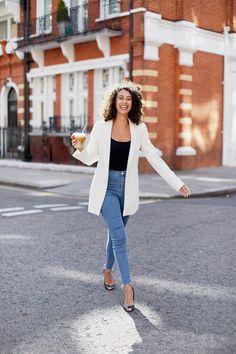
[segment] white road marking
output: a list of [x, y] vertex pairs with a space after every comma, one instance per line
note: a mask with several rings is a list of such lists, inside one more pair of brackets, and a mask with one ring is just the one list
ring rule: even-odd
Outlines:
[[8, 208], [0, 209], [0, 213], [7, 212], [24, 210], [24, 208], [22, 207], [15, 207], [11, 208]]
[[34, 208], [44, 209], [45, 208], [59, 207], [63, 207], [68, 205], [66, 204], [43, 204], [41, 205], [34, 205]]
[[36, 210], [28, 210], [20, 211], [5, 213], [2, 214], [2, 216], [10, 217], [12, 216], [27, 215], [31, 214], [42, 213], [43, 211], [44, 210], [39, 210], [40, 209]]
[[25, 235], [11, 234], [0, 234], [0, 240], [31, 240], [32, 238], [33, 237]]
[[83, 209], [83, 207], [81, 206], [64, 206], [66, 207], [51, 208], [52, 211], [63, 211], [72, 210]]
[[162, 201], [160, 200], [156, 200], [152, 199], [154, 200], [151, 199], [149, 200], [141, 200], [139, 204], [141, 205], [154, 203]]
[[79, 202], [78, 205], [83, 205], [84, 206], [88, 205], [88, 202]]

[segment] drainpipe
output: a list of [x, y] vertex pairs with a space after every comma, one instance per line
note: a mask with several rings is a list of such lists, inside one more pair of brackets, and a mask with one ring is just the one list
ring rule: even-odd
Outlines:
[[129, 21], [129, 78], [132, 82], [133, 78], [133, 14], [131, 11], [133, 8], [133, 0], [130, 0], [129, 3], [129, 14], [130, 12]]
[[[30, 68], [30, 54], [26, 51], [24, 58], [24, 136], [25, 134], [24, 143], [24, 161], [26, 161], [30, 162], [32, 158], [30, 150], [30, 137], [29, 135], [30, 129], [29, 120], [30, 122], [29, 101], [29, 83], [27, 79], [27, 73], [29, 72]], [[29, 39], [30, 12], [30, 0], [25, 0], [24, 2], [23, 0], [24, 12], [24, 41], [27, 46]]]
[[223, 128], [222, 141], [223, 139], [222, 146], [222, 165], [228, 165], [229, 159], [230, 159], [229, 152], [230, 143], [229, 138], [230, 126], [229, 97], [229, 85], [228, 64], [228, 59], [229, 37], [230, 27], [225, 25], [224, 30], [224, 68], [223, 89]]

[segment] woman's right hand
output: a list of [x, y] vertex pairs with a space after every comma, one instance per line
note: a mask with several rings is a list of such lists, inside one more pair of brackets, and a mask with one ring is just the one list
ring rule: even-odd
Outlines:
[[81, 135], [77, 133], [73, 133], [71, 136], [71, 142], [74, 148], [80, 150], [78, 151], [82, 151], [84, 147], [85, 144], [86, 134], [82, 133], [84, 134], [81, 133]]

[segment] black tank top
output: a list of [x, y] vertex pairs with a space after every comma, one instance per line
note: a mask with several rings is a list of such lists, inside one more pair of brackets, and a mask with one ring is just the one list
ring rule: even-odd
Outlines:
[[113, 170], [122, 171], [126, 171], [128, 159], [130, 147], [130, 141], [125, 142], [121, 142], [111, 139], [110, 158], [109, 169]]

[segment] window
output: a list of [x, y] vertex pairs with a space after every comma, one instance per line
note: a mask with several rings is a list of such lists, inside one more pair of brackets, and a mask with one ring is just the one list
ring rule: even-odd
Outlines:
[[86, 31], [87, 30], [88, 20], [88, 1], [82, 0], [71, 0], [70, 5], [70, 18], [73, 30], [73, 33], [82, 32]]
[[123, 67], [119, 68], [119, 80], [120, 84], [124, 79], [125, 77], [125, 73], [123, 68], [121, 68]]
[[32, 87], [32, 96], [33, 100], [32, 105], [32, 110], [33, 114], [32, 121], [32, 128], [44, 128], [52, 126], [52, 119], [49, 119], [53, 117], [55, 113], [56, 91], [54, 90], [55, 86], [55, 76], [45, 76], [47, 77], [36, 78], [32, 79], [31, 85]]
[[44, 91], [44, 78], [40, 78], [40, 93], [42, 94]]
[[70, 0], [70, 7], [74, 7], [78, 6], [78, 0]]
[[11, 18], [11, 37], [16, 38], [17, 36], [17, 23], [13, 20], [15, 19]]
[[2, 21], [0, 23], [0, 40], [7, 39], [8, 39], [8, 30], [7, 32], [8, 25], [8, 21], [6, 20]]
[[88, 83], [87, 80], [88, 82], [88, 77], [87, 72], [84, 72], [83, 75], [83, 88], [86, 89], [88, 88]]
[[53, 80], [53, 91], [55, 94], [56, 90], [56, 79], [54, 75]]
[[74, 74], [69, 74], [69, 89], [70, 91], [74, 90]]
[[52, 18], [51, 14], [52, 10], [52, 0], [39, 0], [41, 1], [37, 1], [37, 33], [40, 34], [47, 32], [50, 32], [52, 28]]
[[105, 18], [113, 17], [120, 12], [120, 0], [100, 0], [100, 18], [107, 19]]
[[41, 123], [41, 127], [44, 128], [45, 127], [44, 112], [44, 102], [41, 102], [40, 105], [40, 109]]
[[51, 29], [51, 11], [52, 7], [51, 0], [44, 0], [44, 31], [50, 31]]
[[108, 3], [108, 13], [109, 15], [117, 13], [120, 11], [120, 7], [118, 1], [116, 0], [109, 0]]
[[69, 125], [72, 130], [73, 130], [75, 126], [75, 122], [74, 107], [74, 100], [72, 99], [70, 99], [69, 104]]
[[[62, 74], [62, 84], [61, 88], [63, 92], [61, 95], [62, 99], [61, 110], [61, 118], [62, 116], [61, 124], [63, 128], [73, 130], [78, 130], [82, 128], [87, 120], [87, 101], [88, 91], [87, 76], [87, 72], [74, 72], [76, 73]], [[65, 91], [65, 87], [70, 88]]]
[[104, 69], [102, 73], [102, 84], [103, 88], [106, 88], [109, 84], [109, 69]]

